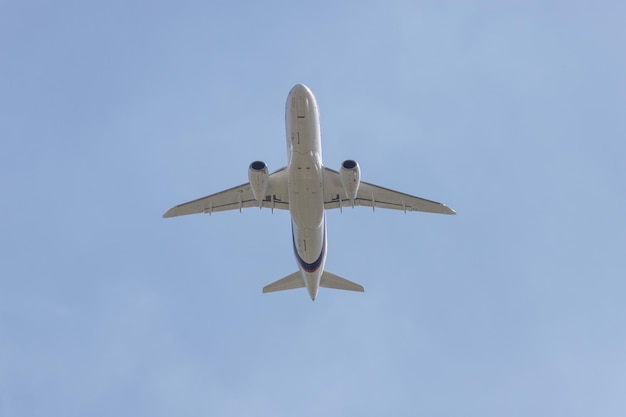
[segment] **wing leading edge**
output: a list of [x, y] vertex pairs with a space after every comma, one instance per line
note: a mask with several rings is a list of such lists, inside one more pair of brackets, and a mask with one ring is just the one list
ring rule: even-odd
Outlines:
[[282, 168], [269, 175], [269, 182], [265, 197], [260, 203], [254, 198], [250, 184], [249, 182], [223, 191], [178, 205], [167, 211], [163, 216], [165, 218], [201, 213], [210, 214], [217, 212], [231, 210], [243, 210], [244, 208], [255, 207], [289, 210], [286, 168]]
[[[444, 204], [403, 193], [389, 189], [365, 182], [360, 182], [360, 184], [357, 195], [354, 201], [355, 206], [361, 206], [407, 211], [417, 211], [444, 214], [455, 215], [456, 212]], [[345, 207], [350, 207], [353, 203], [346, 196], [341, 181], [340, 175], [337, 171], [324, 167], [324, 185], [325, 209], [333, 209]]]

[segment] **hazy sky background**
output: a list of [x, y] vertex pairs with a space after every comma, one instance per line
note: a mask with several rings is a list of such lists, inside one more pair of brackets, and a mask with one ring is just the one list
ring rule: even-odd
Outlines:
[[[0, 373], [0, 416], [550, 416], [626, 416], [626, 235], [624, 216], [626, 167], [626, 2], [603, 1], [169, 2], [4, 1], [0, 3]], [[459, 212], [457, 217], [363, 209], [328, 212], [328, 270], [366, 286], [363, 294], [322, 289], [314, 303], [303, 290], [262, 295], [261, 287], [296, 270], [288, 213], [253, 210], [162, 220], [170, 206], [246, 182], [249, 162], [260, 158], [274, 170], [286, 165], [284, 106], [289, 88], [302, 81], [314, 91], [320, 104], [325, 165], [336, 169], [345, 158], [358, 160], [364, 180], [445, 203]]]

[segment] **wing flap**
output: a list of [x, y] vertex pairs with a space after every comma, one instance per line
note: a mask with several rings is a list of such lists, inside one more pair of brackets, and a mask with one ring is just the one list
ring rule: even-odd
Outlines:
[[341, 182], [340, 174], [337, 171], [324, 167], [324, 182], [325, 204], [325, 209], [333, 209], [345, 207], [349, 207], [353, 204], [359, 206], [388, 209], [401, 210], [406, 212], [411, 211], [417, 211], [444, 214], [456, 214], [456, 212], [448, 207], [444, 204], [392, 190], [369, 183], [361, 181], [356, 199], [353, 202], [346, 198]]
[[245, 208], [256, 207], [289, 210], [287, 186], [287, 177], [285, 167], [270, 174], [268, 187], [265, 198], [260, 203], [255, 200], [249, 183], [247, 183], [207, 196], [178, 205], [167, 211], [162, 217], [166, 218], [192, 214], [204, 213], [211, 214], [217, 212], [231, 210], [242, 210]]

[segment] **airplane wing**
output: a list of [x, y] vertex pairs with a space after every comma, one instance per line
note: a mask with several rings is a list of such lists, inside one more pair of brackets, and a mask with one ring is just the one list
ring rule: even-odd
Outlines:
[[176, 206], [167, 211], [163, 216], [165, 218], [191, 214], [203, 213], [210, 214], [217, 212], [229, 210], [242, 210], [243, 208], [256, 207], [289, 210], [287, 183], [287, 174], [285, 168], [282, 168], [269, 175], [269, 181], [265, 197], [260, 204], [255, 200], [249, 182], [224, 191], [220, 192], [188, 202]]
[[[354, 206], [363, 206], [375, 208], [381, 208], [408, 211], [416, 211], [445, 214], [456, 214], [456, 212], [443, 204], [389, 189], [365, 182], [361, 181], [358, 191], [357, 196], [354, 201]], [[332, 209], [352, 206], [352, 202], [346, 197], [339, 172], [324, 167], [324, 187], [325, 209]]]

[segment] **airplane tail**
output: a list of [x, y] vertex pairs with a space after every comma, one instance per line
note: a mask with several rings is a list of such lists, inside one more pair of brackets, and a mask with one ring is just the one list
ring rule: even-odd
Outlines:
[[322, 275], [320, 283], [320, 287], [336, 289], [345, 290], [351, 291], [364, 292], [364, 287], [358, 284], [338, 276], [327, 271], [324, 271]]
[[263, 288], [263, 293], [267, 293], [271, 292], [287, 290], [306, 287], [300, 271], [298, 271], [268, 285]]
[[[327, 271], [324, 271], [320, 281], [320, 287], [343, 290], [360, 292], [364, 292], [364, 287], [358, 284], [338, 276]], [[263, 293], [273, 292], [293, 289], [306, 287], [300, 271], [298, 271], [268, 285], [263, 288]]]

